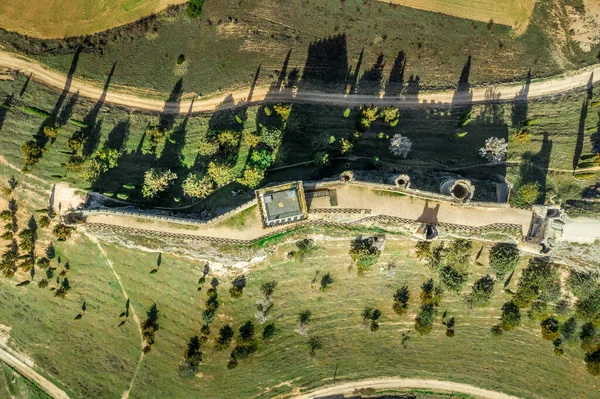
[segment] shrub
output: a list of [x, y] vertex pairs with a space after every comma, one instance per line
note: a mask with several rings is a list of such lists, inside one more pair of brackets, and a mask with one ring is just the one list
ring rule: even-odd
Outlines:
[[280, 117], [283, 122], [287, 121], [291, 112], [292, 106], [289, 104], [280, 104], [282, 103], [275, 105], [274, 104], [273, 108], [276, 114]]
[[228, 347], [230, 344], [233, 338], [234, 334], [234, 330], [229, 325], [225, 325], [220, 328], [218, 337], [216, 340], [216, 349], [220, 351]]
[[495, 325], [491, 327], [491, 332], [493, 337], [495, 338], [499, 338], [502, 336], [503, 332], [502, 326], [500, 325]]
[[352, 259], [357, 265], [358, 274], [362, 274], [365, 272], [372, 266], [377, 263], [381, 253], [381, 251], [375, 243], [383, 238], [381, 237], [365, 237], [360, 236], [352, 242], [349, 253]]
[[475, 307], [484, 307], [489, 305], [493, 296], [494, 292], [494, 288], [495, 282], [494, 278], [489, 274], [484, 276], [479, 279], [473, 284], [472, 291], [468, 296], [468, 300], [471, 305]]
[[271, 339], [276, 332], [276, 328], [274, 324], [272, 323], [266, 324], [263, 330], [262, 339], [265, 341]]
[[515, 132], [513, 136], [513, 141], [517, 144], [523, 144], [531, 141], [532, 140], [532, 136], [530, 135], [526, 129], [520, 129]]
[[154, 198], [160, 193], [164, 191], [171, 185], [173, 181], [177, 179], [177, 175], [169, 169], [159, 168], [152, 168], [145, 172], [144, 181], [142, 189], [142, 194], [144, 198]]
[[248, 320], [242, 325], [239, 329], [240, 338], [244, 341], [249, 341], [253, 339], [255, 333], [255, 329], [254, 325], [252, 321]]
[[206, 176], [199, 173], [190, 173], [187, 177], [182, 184], [182, 188], [185, 195], [190, 198], [201, 199], [205, 198], [213, 192], [213, 183], [210, 178]]
[[313, 356], [315, 355], [317, 350], [322, 349], [322, 343], [320, 337], [315, 336], [311, 336], [313, 337], [310, 337], [308, 342], [310, 355]]
[[282, 132], [281, 130], [273, 127], [266, 127], [261, 130], [261, 141], [268, 146], [273, 149], [278, 148], [281, 142]]
[[434, 306], [439, 306], [443, 298], [444, 291], [442, 287], [438, 285], [434, 284], [434, 280], [430, 278], [424, 282], [421, 286], [421, 292], [420, 297], [422, 304], [430, 304]]
[[560, 334], [559, 329], [559, 324], [557, 320], [553, 317], [549, 317], [541, 322], [542, 334], [543, 338], [550, 341], [554, 341], [559, 338]]
[[574, 295], [580, 299], [585, 298], [593, 294], [597, 291], [598, 287], [598, 274], [595, 272], [587, 270], [583, 270], [571, 269], [567, 278], [566, 283], [569, 289], [572, 291]]
[[219, 143], [223, 146], [229, 147], [231, 148], [237, 146], [237, 145], [239, 141], [239, 136], [236, 132], [230, 131], [224, 131], [220, 133], [219, 132], [218, 139]]
[[511, 301], [512, 302], [506, 302], [502, 307], [501, 326], [503, 330], [508, 331], [512, 330], [518, 326], [519, 326], [521, 319], [519, 307]]
[[415, 253], [416, 257], [420, 260], [423, 260], [428, 259], [431, 253], [431, 242], [425, 241], [420, 241], [416, 244], [415, 248], [416, 252]]
[[229, 292], [230, 292], [230, 295], [234, 298], [240, 298], [246, 285], [246, 276], [242, 275], [237, 277], [232, 281], [232, 287]]
[[514, 303], [520, 307], [526, 307], [530, 305], [533, 300], [537, 298], [549, 302], [554, 302], [560, 298], [561, 290], [561, 285], [560, 276], [556, 267], [552, 262], [544, 258], [534, 258], [529, 261], [528, 266], [524, 269], [518, 284], [517, 292], [514, 298]]
[[573, 317], [569, 317], [560, 327], [560, 331], [561, 335], [565, 341], [570, 342], [575, 338], [575, 334], [577, 330], [577, 322], [575, 318]]
[[24, 162], [26, 166], [30, 166], [36, 164], [41, 157], [43, 152], [43, 148], [34, 141], [28, 141], [21, 146], [24, 157]]
[[345, 138], [341, 138], [340, 141], [340, 153], [344, 155], [345, 154], [351, 154], [354, 146], [352, 142]]
[[512, 193], [509, 200], [510, 204], [516, 207], [525, 208], [529, 208], [536, 203], [539, 196], [539, 183], [535, 182], [531, 183], [527, 183], [519, 185]]
[[593, 292], [586, 297], [581, 298], [576, 301], [575, 308], [575, 314], [577, 318], [583, 321], [588, 321], [592, 322], [600, 319], [600, 288], [596, 288]]
[[323, 168], [329, 165], [330, 163], [330, 158], [328, 153], [324, 152], [317, 152], [314, 159], [315, 165], [318, 168]]
[[251, 168], [246, 168], [243, 173], [242, 177], [237, 179], [239, 183], [249, 188], [253, 189], [259, 186], [264, 178], [264, 172], [262, 169], [255, 167]]
[[261, 285], [261, 290], [266, 298], [270, 298], [274, 291], [278, 283], [276, 282], [278, 281], [269, 281], [271, 282], [266, 282]]
[[80, 150], [83, 146], [85, 140], [85, 136], [83, 132], [79, 131], [76, 131], [68, 140], [67, 144], [68, 146], [74, 153]]
[[219, 143], [216, 142], [209, 139], [210, 138], [206, 138], [200, 142], [198, 149], [198, 154], [202, 156], [212, 156], [216, 154], [218, 152], [219, 148]]
[[486, 158], [487, 162], [493, 163], [502, 161], [506, 159], [507, 151], [507, 143], [505, 139], [496, 137], [491, 137], [486, 140], [484, 147], [480, 148], [479, 152], [481, 157]]
[[407, 312], [408, 306], [408, 302], [410, 298], [410, 292], [407, 285], [406, 285], [401, 288], [397, 290], [393, 297], [393, 305], [392, 307], [395, 313], [401, 316]]
[[513, 271], [518, 264], [519, 264], [520, 258], [519, 250], [515, 244], [499, 243], [494, 245], [490, 251], [489, 258], [489, 264], [491, 269], [495, 272], [498, 279], [503, 279], [508, 274]]
[[440, 281], [444, 288], [450, 291], [455, 293], [459, 293], [466, 283], [468, 279], [468, 273], [462, 270], [458, 270], [454, 267], [450, 266], [444, 266], [439, 273]]
[[200, 16], [202, 12], [203, 2], [203, 0], [190, 0], [190, 2], [186, 10], [187, 14], [190, 18], [196, 18]]
[[66, 241], [70, 236], [74, 228], [65, 225], [61, 223], [60, 222], [53, 230], [53, 234], [57, 237], [58, 241]]
[[322, 276], [320, 284], [320, 289], [323, 290], [327, 289], [334, 281], [334, 280], [329, 272], [326, 273], [326, 274]]
[[252, 152], [252, 154], [250, 158], [253, 165], [254, 165], [260, 169], [266, 169], [273, 164], [273, 159], [271, 151], [264, 149], [259, 149], [261, 150], [256, 150]]
[[118, 165], [119, 151], [115, 149], [109, 148], [105, 146], [96, 152], [93, 159], [90, 163], [90, 165], [84, 176], [87, 181], [92, 182], [96, 181], [100, 176]]
[[196, 374], [198, 370], [199, 365], [202, 361], [202, 357], [201, 346], [200, 340], [198, 336], [190, 337], [190, 340], [184, 353], [184, 361], [179, 370], [180, 374], [183, 378], [190, 378]]
[[400, 134], [395, 134], [390, 140], [389, 150], [391, 154], [395, 156], [400, 157], [406, 158], [412, 148], [412, 142], [408, 137], [404, 137]]
[[314, 242], [314, 240], [308, 238], [295, 242], [297, 249], [296, 251], [291, 252], [292, 257], [298, 262], [302, 263], [304, 261], [305, 257], [313, 253], [318, 247]]
[[176, 65], [180, 65], [184, 63], [185, 61], [185, 56], [184, 54], [180, 54], [177, 59], [176, 63], [178, 64]]
[[45, 126], [43, 130], [44, 136], [47, 138], [51, 140], [55, 140], [58, 136], [60, 130], [58, 125], [54, 125], [56, 126]]
[[399, 111], [398, 109], [394, 107], [389, 106], [384, 108], [379, 112], [379, 116], [382, 118], [385, 123], [391, 123], [395, 121], [399, 118]]
[[528, 314], [531, 319], [540, 322], [550, 317], [550, 311], [546, 302], [541, 300], [535, 300], [531, 305]]
[[586, 367], [587, 370], [591, 375], [596, 376], [600, 376], [600, 349], [590, 353], [586, 353], [585, 359]]
[[422, 304], [420, 310], [415, 319], [415, 330], [421, 335], [427, 335], [431, 332], [433, 323], [437, 315], [437, 311], [436, 307], [432, 304]]
[[369, 107], [365, 106], [362, 106], [358, 115], [358, 119], [357, 128], [362, 131], [366, 131], [377, 118], [378, 112], [378, 107], [374, 106]]
[[347, 118], [349, 117], [351, 113], [351, 109], [350, 108], [346, 108], [343, 113], [343, 115], [346, 119]]
[[245, 141], [250, 147], [254, 147], [260, 143], [260, 136], [252, 133], [247, 133], [244, 135], [244, 139]]
[[223, 186], [227, 184], [231, 181], [231, 172], [229, 168], [225, 165], [216, 163], [213, 161], [211, 161], [208, 166], [208, 170], [207, 171], [208, 175], [213, 182], [219, 187]]

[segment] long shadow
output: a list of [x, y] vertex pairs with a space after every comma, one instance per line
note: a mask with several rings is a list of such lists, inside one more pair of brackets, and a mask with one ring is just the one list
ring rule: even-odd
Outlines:
[[517, 128], [523, 125], [527, 119], [528, 109], [528, 95], [531, 82], [531, 70], [529, 70], [526, 79], [525, 84], [518, 93], [513, 100], [512, 105], [512, 111], [511, 120], [513, 128]]
[[346, 37], [345, 34], [341, 34], [316, 41], [309, 45], [307, 57], [302, 73], [302, 77], [299, 83], [299, 89], [308, 89], [316, 87], [329, 90], [335, 92], [344, 92], [348, 73], [348, 57]]
[[189, 120], [192, 115], [193, 105], [194, 101], [192, 101], [188, 111], [184, 119], [179, 126], [175, 129], [166, 142], [158, 162], [164, 166], [176, 172], [183, 168], [183, 148], [185, 147], [186, 139], [187, 127]]
[[0, 103], [0, 132], [1, 132], [4, 122], [8, 112], [12, 105], [14, 100], [14, 95], [13, 94], [9, 95], [1, 105]]
[[73, 76], [77, 68], [77, 66], [82, 49], [83, 48], [78, 48], [74, 54], [71, 64], [67, 73], [66, 81], [62, 91], [52, 112], [52, 116], [55, 117], [57, 116], [61, 108], [69, 93], [71, 87]]
[[368, 69], [364, 73], [359, 80], [358, 87], [356, 91], [359, 94], [372, 94], [376, 95], [380, 93], [383, 83], [383, 73], [385, 65], [383, 53], [379, 55], [375, 63]]
[[115, 149], [120, 151], [123, 150], [128, 139], [130, 131], [131, 124], [131, 120], [129, 118], [128, 120], [119, 122], [109, 133], [106, 141], [106, 145], [108, 148]]
[[472, 99], [472, 93], [470, 84], [469, 80], [471, 68], [472, 57], [469, 55], [467, 60], [461, 72], [457, 85], [457, 89], [454, 94], [452, 101], [452, 107], [457, 109], [461, 112], [466, 112], [470, 111], [472, 107], [471, 103]]
[[170, 93], [168, 98], [165, 103], [163, 110], [160, 115], [159, 120], [159, 129], [168, 132], [173, 128], [176, 118], [179, 114], [180, 108], [181, 97], [183, 93], [183, 78], [178, 80]]
[[593, 72], [591, 73], [587, 86], [586, 96], [583, 102], [581, 111], [580, 116], [577, 135], [577, 139], [572, 162], [573, 174], [574, 174], [581, 157], [583, 150], [584, 139], [585, 133], [585, 123], [587, 118], [589, 103], [593, 96]]
[[403, 50], [398, 53], [391, 70], [390, 74], [385, 86], [385, 96], [398, 96], [402, 93], [404, 82], [404, 77], [406, 66], [406, 56]]
[[57, 122], [56, 122], [59, 126], [63, 126], [68, 123], [72, 115], [74, 108], [78, 101], [79, 97], [79, 92], [77, 92], [70, 97], [66, 105], [62, 109], [57, 117]]
[[114, 74], [117, 63], [115, 60], [103, 88], [103, 92], [94, 106], [82, 121], [88, 126], [82, 130], [84, 138], [84, 143], [82, 151], [83, 156], [86, 158], [90, 156], [94, 153], [98, 146], [101, 134], [102, 125], [102, 121], [98, 119], [99, 113], [105, 102], [110, 83]]
[[20, 92], [19, 97], [22, 97], [25, 93], [31, 80], [32, 74], [34, 73], [30, 73], [27, 78]]
[[358, 59], [355, 69], [352, 72], [352, 67], [348, 65], [348, 71], [346, 77], [346, 81], [349, 82], [350, 86], [348, 90], [349, 94], [353, 94], [357, 92], [358, 84], [359, 84], [360, 74], [364, 56], [364, 47], [360, 53]]
[[553, 144], [551, 140], [549, 140], [548, 133], [544, 133], [543, 141], [540, 150], [536, 155], [529, 152], [523, 153], [522, 164], [520, 170], [520, 175], [523, 183], [539, 183], [539, 194], [536, 203], [544, 204], [546, 200], [547, 180], [548, 169], [550, 162]]

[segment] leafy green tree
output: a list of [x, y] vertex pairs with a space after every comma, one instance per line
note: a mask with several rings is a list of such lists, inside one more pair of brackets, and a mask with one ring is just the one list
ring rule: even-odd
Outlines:
[[542, 333], [542, 337], [547, 340], [552, 341], [556, 340], [560, 337], [559, 322], [553, 317], [549, 317], [541, 322]]
[[94, 157], [90, 163], [88, 170], [84, 173], [84, 177], [87, 181], [92, 182], [96, 181], [97, 179], [109, 170], [114, 168], [118, 165], [118, 161], [120, 154], [118, 150], [114, 149], [105, 146], [99, 150], [95, 153]]
[[280, 104], [282, 103], [275, 105], [274, 104], [273, 108], [276, 114], [280, 117], [283, 122], [287, 121], [290, 115], [292, 107], [291, 104]]
[[415, 319], [415, 330], [421, 335], [427, 335], [431, 332], [433, 323], [437, 315], [437, 311], [436, 307], [432, 304], [422, 304], [419, 312]]
[[74, 228], [65, 225], [61, 223], [60, 223], [53, 229], [53, 233], [58, 240], [59, 241], [66, 241], [70, 236]]
[[233, 148], [238, 145], [239, 141], [239, 134], [235, 132], [231, 131], [224, 131], [220, 133], [219, 132], [218, 139], [219, 143], [223, 146], [230, 148]]
[[60, 130], [59, 126], [57, 125], [53, 125], [55, 126], [45, 126], [43, 130], [45, 137], [53, 141], [58, 137]]
[[468, 273], [462, 270], [458, 270], [454, 267], [450, 266], [446, 266], [439, 272], [440, 282], [444, 288], [450, 291], [458, 294], [466, 284], [468, 279]]
[[563, 340], [567, 342], [572, 342], [575, 337], [575, 335], [577, 331], [577, 320], [573, 317], [568, 318], [563, 324], [560, 325], [560, 330]]
[[391, 123], [399, 119], [399, 111], [396, 107], [389, 106], [380, 110], [379, 115], [383, 120], [386, 123]]
[[513, 300], [516, 305], [520, 307], [528, 307], [536, 298], [549, 302], [557, 301], [560, 297], [561, 291], [561, 283], [560, 276], [555, 264], [545, 258], [534, 258], [529, 261], [528, 266], [524, 269], [518, 284], [517, 292]]
[[530, 318], [536, 321], [540, 322], [550, 317], [550, 310], [546, 302], [541, 300], [535, 300], [531, 305], [528, 313]]
[[318, 168], [323, 168], [329, 165], [330, 163], [330, 157], [328, 153], [326, 152], [320, 151], [322, 152], [317, 152], [314, 159], [315, 165]]
[[540, 195], [540, 186], [538, 182], [531, 183], [526, 183], [518, 185], [513, 191], [511, 195], [509, 200], [510, 204], [516, 207], [525, 208], [529, 208], [536, 203]]
[[593, 292], [586, 297], [581, 298], [576, 301], [575, 308], [575, 313], [577, 318], [583, 321], [592, 321], [590, 322], [600, 321], [600, 288], [596, 288]]
[[357, 265], [358, 274], [361, 275], [365, 273], [371, 267], [376, 264], [381, 254], [381, 251], [375, 243], [379, 238], [377, 237], [365, 237], [359, 236], [351, 243], [351, 247], [349, 253], [352, 259]]
[[581, 270], [572, 268], [569, 272], [566, 282], [567, 286], [577, 298], [582, 299], [592, 295], [596, 294], [599, 286], [599, 277], [597, 272], [586, 270]]
[[232, 340], [234, 335], [234, 331], [230, 325], [225, 325], [221, 327], [219, 331], [219, 335], [216, 341], [216, 349], [220, 351], [228, 347], [230, 344]]
[[302, 263], [306, 257], [314, 252], [318, 247], [313, 240], [309, 238], [304, 239], [300, 240], [295, 243], [298, 250], [290, 252], [290, 256], [294, 258], [295, 261]]
[[586, 367], [587, 371], [592, 375], [595, 376], [600, 376], [600, 349], [590, 353], [586, 353], [585, 359]]
[[521, 319], [519, 307], [511, 301], [512, 302], [506, 302], [502, 307], [501, 326], [503, 330], [508, 331], [512, 330], [518, 326], [519, 326]]
[[518, 264], [519, 264], [520, 258], [519, 250], [515, 244], [499, 243], [494, 245], [490, 251], [489, 258], [489, 264], [491, 269], [495, 272], [498, 279], [503, 279], [508, 274], [513, 271]]
[[202, 12], [203, 4], [203, 0], [190, 0], [186, 11], [188, 16], [191, 18], [196, 18], [200, 16]]
[[202, 141], [201, 139], [198, 149], [198, 154], [202, 156], [209, 157], [214, 155], [218, 152], [219, 148], [219, 143], [211, 139], [212, 138], [205, 137]]
[[277, 330], [274, 324], [270, 323], [265, 325], [262, 336], [263, 341], [267, 341], [273, 337]]
[[230, 169], [226, 165], [222, 164], [215, 163], [214, 161], [211, 161], [208, 166], [207, 174], [210, 178], [218, 187], [222, 187], [230, 182], [232, 178]]
[[493, 277], [488, 274], [475, 281], [473, 285], [472, 290], [467, 299], [470, 304], [475, 307], [485, 307], [489, 305], [494, 294], [494, 289], [495, 281]]
[[144, 198], [154, 198], [159, 194], [164, 191], [177, 179], [177, 175], [169, 169], [159, 168], [152, 168], [145, 172], [144, 181], [142, 189], [142, 194]]
[[22, 145], [21, 148], [24, 156], [24, 160], [25, 166], [30, 166], [36, 164], [42, 156], [44, 149], [34, 141], [28, 141]]
[[243, 275], [239, 276], [237, 276], [232, 282], [232, 287], [229, 292], [230, 292], [230, 295], [234, 298], [240, 298], [246, 285], [246, 277]]
[[264, 172], [261, 168], [253, 167], [251, 168], [246, 168], [243, 173], [242, 177], [237, 179], [239, 183], [249, 188], [254, 188], [258, 187], [264, 178]]
[[266, 282], [261, 285], [261, 290], [266, 298], [267, 298], [271, 297], [277, 285], [277, 281], [268, 281], [270, 282]]
[[428, 259], [431, 254], [432, 249], [431, 248], [431, 242], [425, 241], [418, 241], [415, 247], [415, 254], [417, 258], [417, 259], [422, 260]]
[[593, 323], [589, 322], [583, 325], [581, 329], [579, 337], [581, 341], [581, 347], [584, 351], [589, 352], [593, 352], [600, 349], [600, 337]]
[[393, 297], [393, 305], [392, 307], [395, 313], [401, 316], [407, 312], [408, 306], [408, 302], [410, 298], [410, 293], [409, 289], [407, 285], [406, 285], [401, 288], [397, 290]]
[[309, 352], [311, 356], [315, 356], [317, 350], [322, 349], [322, 342], [320, 338], [321, 337], [314, 336], [310, 337], [308, 342], [309, 348]]
[[187, 347], [184, 353], [184, 361], [179, 370], [180, 374], [183, 378], [190, 378], [196, 374], [198, 370], [199, 365], [202, 361], [202, 357], [201, 346], [200, 340], [198, 336], [193, 336], [188, 343]]
[[213, 192], [213, 183], [210, 178], [206, 176], [199, 173], [190, 173], [187, 178], [183, 181], [182, 187], [184, 194], [188, 197], [197, 199], [201, 199], [205, 198]]
[[259, 149], [261, 150], [256, 150], [252, 152], [251, 158], [251, 162], [257, 167], [262, 170], [266, 169], [273, 164], [273, 157], [271, 151], [264, 149]]

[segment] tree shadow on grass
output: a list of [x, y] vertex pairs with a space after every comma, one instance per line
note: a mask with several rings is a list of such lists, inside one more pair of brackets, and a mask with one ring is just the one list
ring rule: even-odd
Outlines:
[[582, 104], [577, 134], [577, 138], [572, 163], [573, 170], [573, 174], [574, 174], [581, 157], [583, 150], [584, 139], [585, 133], [585, 125], [587, 117], [588, 111], [589, 103], [593, 96], [593, 71], [589, 79], [587, 86], [587, 91], [586, 96]]
[[10, 94], [0, 106], [0, 132], [2, 131], [3, 125], [6, 117], [13, 104], [14, 98], [14, 94]]
[[105, 102], [107, 94], [117, 63], [114, 62], [106, 81], [101, 95], [92, 109], [86, 116], [83, 121], [88, 126], [82, 130], [84, 139], [84, 143], [82, 151], [83, 156], [86, 158], [92, 155], [96, 150], [98, 146], [101, 134], [102, 124], [102, 120], [98, 120], [99, 113]]
[[389, 77], [386, 83], [385, 88], [385, 96], [391, 97], [398, 96], [402, 93], [404, 82], [404, 77], [406, 65], [406, 56], [404, 51], [400, 51], [397, 56], [390, 72]]
[[364, 73], [360, 78], [356, 92], [359, 94], [372, 95], [378, 95], [382, 89], [383, 81], [383, 74], [385, 66], [384, 57], [383, 53], [379, 55], [375, 63], [367, 70]]
[[535, 154], [529, 152], [523, 153], [522, 162], [520, 169], [520, 175], [521, 183], [537, 183], [539, 186], [539, 193], [536, 203], [543, 204], [546, 202], [547, 183], [547, 177], [551, 156], [553, 144], [551, 140], [549, 140], [549, 135], [546, 131], [543, 137], [543, 141], [539, 152]]

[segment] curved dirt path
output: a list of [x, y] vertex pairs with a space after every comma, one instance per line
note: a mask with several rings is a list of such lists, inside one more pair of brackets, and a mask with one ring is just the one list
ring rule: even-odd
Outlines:
[[[161, 93], [154, 93], [134, 88], [114, 87], [107, 92], [105, 102], [148, 111], [166, 111], [174, 113], [188, 113], [191, 105], [192, 112], [207, 112], [263, 102], [289, 102], [329, 104], [347, 106], [357, 106], [365, 104], [392, 105], [402, 108], [431, 104], [465, 104], [492, 101], [509, 101], [517, 97], [528, 99], [547, 96], [587, 86], [600, 81], [600, 66], [592, 66], [551, 78], [531, 82], [526, 90], [522, 84], [510, 84], [471, 89], [471, 91], [458, 93], [454, 90], [436, 91], [425, 91], [418, 94], [394, 97], [384, 97], [376, 95], [365, 95], [303, 91], [292, 89], [272, 90], [271, 86], [260, 86], [216, 94], [195, 100], [192, 105], [191, 101], [183, 101], [179, 104], [164, 105], [166, 101], [149, 96], [159, 97]], [[0, 66], [19, 71], [27, 75], [31, 74], [33, 79], [62, 90], [65, 86], [67, 79], [65, 75], [50, 69], [26, 57], [0, 50]], [[102, 84], [75, 78], [70, 83], [69, 91], [96, 100], [102, 96]]]
[[394, 378], [383, 378], [381, 379], [372, 379], [340, 384], [333, 386], [318, 389], [309, 393], [297, 396], [293, 399], [311, 399], [329, 395], [350, 394], [356, 389], [367, 388], [371, 388], [380, 390], [389, 389], [430, 389], [436, 391], [442, 391], [467, 394], [484, 399], [518, 399], [520, 398], [499, 392], [487, 390], [466, 384], [447, 381], [420, 379]]
[[13, 368], [23, 376], [33, 382], [51, 397], [55, 399], [69, 399], [69, 396], [62, 390], [47, 379], [38, 373], [32, 368], [14, 356], [0, 345], [0, 361], [4, 362]]

